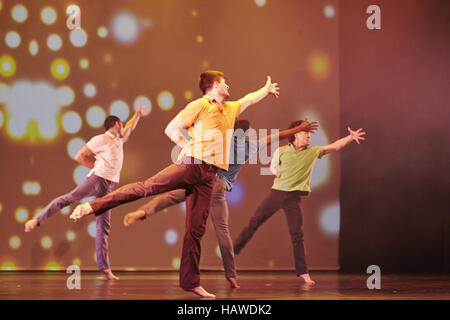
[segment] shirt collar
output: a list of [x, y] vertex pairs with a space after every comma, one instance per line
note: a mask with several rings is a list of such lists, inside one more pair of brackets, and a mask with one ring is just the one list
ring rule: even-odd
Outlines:
[[119, 139], [119, 137], [117, 137], [110, 132], [108, 131], [107, 131], [104, 133], [110, 137], [110, 138], [115, 139]]
[[[288, 143], [289, 147], [294, 151], [297, 152], [294, 147], [292, 143]], [[305, 147], [297, 151], [302, 151], [307, 149], [308, 147], [309, 146], [305, 146]]]
[[216, 99], [208, 95], [204, 95], [203, 97], [208, 100], [208, 102], [212, 103], [213, 102], [218, 103], [216, 104], [220, 104]]

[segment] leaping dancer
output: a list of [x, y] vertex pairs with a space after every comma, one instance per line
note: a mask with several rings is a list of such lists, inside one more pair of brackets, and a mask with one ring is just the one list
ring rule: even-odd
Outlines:
[[[231, 141], [230, 152], [231, 153], [228, 171], [222, 169], [218, 169], [218, 173], [213, 186], [211, 200], [210, 214], [215, 230], [218, 241], [226, 278], [229, 282], [231, 288], [239, 288], [237, 281], [237, 275], [235, 264], [232, 242], [229, 229], [229, 216], [228, 205], [226, 199], [225, 192], [231, 192], [240, 170], [247, 161], [261, 150], [269, 145], [274, 141], [287, 138], [301, 131], [311, 131], [316, 130], [318, 126], [316, 122], [310, 123], [304, 120], [299, 126], [263, 137], [258, 140], [249, 140], [245, 139], [251, 126], [249, 120], [237, 120], [235, 123], [233, 137]], [[136, 222], [174, 205], [178, 204], [186, 200], [186, 191], [183, 189], [178, 189], [154, 196], [145, 204], [136, 211], [127, 214], [124, 218], [124, 225], [129, 226]]]
[[[258, 102], [269, 94], [278, 97], [279, 91], [277, 83], [272, 83], [269, 76], [264, 87], [254, 92], [248, 94], [239, 100], [231, 102], [225, 101], [229, 96], [228, 87], [224, 78], [224, 73], [217, 71], [207, 71], [200, 75], [199, 84], [203, 97], [189, 103], [168, 125], [165, 130], [166, 135], [175, 143], [183, 148], [181, 152], [182, 158], [147, 180], [126, 185], [103, 197], [77, 207], [69, 218], [75, 221], [90, 214], [101, 215], [106, 211], [119, 205], [145, 197], [158, 194], [177, 189], [186, 189], [186, 225], [180, 267], [180, 287], [185, 290], [207, 298], [216, 298], [213, 294], [207, 292], [200, 284], [200, 241], [205, 231], [206, 222], [209, 212], [212, 191], [218, 167], [228, 172], [229, 162], [229, 148], [235, 120], [238, 115], [252, 105]], [[192, 133], [192, 139], [188, 142], [182, 133], [182, 129], [189, 129]]]
[[[302, 211], [300, 206], [301, 196], [307, 195], [311, 191], [310, 182], [313, 167], [317, 159], [327, 154], [340, 150], [353, 141], [360, 144], [360, 140], [366, 140], [363, 136], [367, 134], [361, 129], [354, 131], [348, 127], [349, 135], [326, 146], [315, 146], [309, 147], [310, 137], [310, 132], [298, 132], [289, 139], [290, 143], [277, 149], [274, 153], [271, 163], [271, 172], [276, 176], [271, 191], [258, 207], [248, 223], [240, 233], [234, 242], [234, 253], [238, 255], [259, 227], [276, 212], [282, 208], [285, 213], [292, 242], [296, 273], [308, 286], [315, 285], [309, 274], [306, 261], [302, 226], [303, 222]], [[302, 120], [291, 123], [290, 128], [300, 125]]]
[[[33, 218], [27, 221], [25, 225], [25, 232], [31, 232], [36, 226], [40, 226], [50, 217], [63, 208], [74, 203], [78, 202], [84, 198], [93, 196], [98, 197], [104, 196], [113, 190], [115, 184], [119, 182], [120, 172], [122, 167], [123, 157], [123, 145], [128, 139], [131, 133], [135, 128], [140, 118], [145, 112], [145, 107], [139, 105], [139, 109], [126, 124], [125, 127], [118, 117], [114, 116], [109, 116], [104, 120], [105, 133], [100, 135], [95, 136], [86, 143], [78, 152], [75, 156], [75, 160], [79, 163], [91, 169], [86, 179], [80, 185], [70, 192], [54, 199], [37, 215]], [[108, 250], [108, 237], [111, 229], [110, 222], [111, 210], [108, 210], [102, 215], [96, 217], [96, 243], [97, 265], [108, 280], [119, 280], [111, 271]]]

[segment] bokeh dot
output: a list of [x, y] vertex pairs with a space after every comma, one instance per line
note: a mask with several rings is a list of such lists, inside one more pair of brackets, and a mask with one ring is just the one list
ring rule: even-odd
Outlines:
[[68, 215], [70, 213], [70, 209], [71, 207], [69, 206], [67, 206], [62, 209], [60, 211], [62, 215]]
[[75, 265], [80, 266], [81, 264], [81, 259], [79, 258], [75, 258], [72, 260], [72, 264]]
[[14, 21], [20, 23], [21, 23], [25, 22], [28, 16], [28, 11], [25, 6], [22, 5], [22, 4], [18, 4], [14, 6], [11, 11], [11, 15]]
[[80, 48], [86, 45], [88, 38], [87, 33], [82, 29], [75, 29], [70, 32], [70, 40], [73, 46]]
[[68, 63], [65, 59], [61, 58], [59, 58], [52, 61], [50, 70], [53, 77], [58, 80], [64, 80], [69, 75], [70, 71], [70, 67]]
[[193, 97], [192, 91], [188, 90], [186, 91], [185, 92], [184, 96], [186, 100], [191, 100]]
[[39, 47], [38, 43], [34, 38], [31, 42], [30, 40], [29, 47], [29, 51], [32, 56], [36, 56], [37, 55], [39, 51]]
[[123, 121], [127, 120], [129, 116], [130, 111], [128, 106], [124, 101], [120, 100], [117, 100], [113, 102], [110, 107], [110, 114], [119, 117], [120, 120]]
[[15, 214], [15, 218], [19, 223], [23, 223], [24, 222], [28, 219], [29, 213], [27, 209], [23, 207], [20, 207], [16, 209]]
[[97, 35], [101, 38], [106, 38], [108, 35], [108, 31], [106, 27], [104, 26], [100, 26], [102, 27], [99, 27], [97, 31]]
[[75, 98], [75, 94], [72, 88], [68, 86], [61, 86], [57, 91], [58, 97], [61, 102], [61, 105], [68, 105], [72, 104]]
[[10, 248], [15, 250], [19, 248], [21, 245], [21, 238], [16, 235], [14, 235], [9, 238], [9, 244]]
[[174, 105], [174, 98], [172, 94], [168, 91], [163, 91], [158, 94], [157, 101], [160, 108], [165, 111], [172, 109], [172, 108]]
[[49, 250], [52, 246], [53, 242], [51, 237], [49, 236], [43, 236], [41, 239], [41, 247], [46, 250]]
[[79, 64], [80, 68], [84, 69], [84, 70], [89, 68], [89, 60], [86, 58], [82, 58], [81, 60], [80, 58]]
[[1, 266], [0, 270], [5, 271], [15, 271], [17, 268], [14, 262], [10, 261], [4, 261]]
[[55, 10], [51, 7], [50, 6], [46, 6], [41, 10], [41, 14], [40, 14], [42, 22], [47, 25], [51, 25], [51, 24], [55, 23], [55, 22], [57, 18], [57, 14]]
[[87, 230], [88, 230], [88, 234], [93, 238], [96, 238], [96, 223], [97, 222], [93, 221], [89, 223]]
[[44, 269], [47, 271], [59, 271], [61, 268], [58, 262], [54, 261], [50, 261], [45, 265]]
[[14, 75], [16, 70], [16, 65], [15, 61], [11, 56], [7, 55], [4, 55], [0, 56], [0, 75], [4, 76], [5, 77], [10, 77]]
[[99, 106], [91, 106], [86, 113], [86, 119], [89, 125], [94, 128], [98, 128], [102, 126], [103, 126], [106, 115], [104, 110]]
[[226, 198], [229, 203], [233, 205], [237, 205], [238, 204], [243, 200], [244, 196], [244, 190], [241, 184], [237, 182], [233, 185], [231, 192], [226, 192]]
[[335, 15], [335, 10], [333, 6], [331, 5], [326, 5], [324, 8], [324, 13], [327, 18], [333, 18]]
[[57, 34], [52, 34], [48, 36], [47, 41], [47, 45], [51, 51], [58, 51], [62, 46], [62, 41], [61, 37]]
[[71, 139], [67, 145], [67, 151], [70, 157], [74, 160], [75, 156], [80, 149], [86, 144], [85, 140], [84, 140], [81, 138], [76, 137], [76, 138]]
[[262, 7], [266, 5], [266, 0], [254, 0], [255, 4], [259, 7]]
[[201, 35], [197, 35], [196, 38], [197, 43], [203, 43], [204, 39], [205, 38]]
[[178, 235], [176, 231], [172, 229], [170, 229], [165, 232], [165, 242], [170, 245], [174, 245], [177, 241], [178, 239]]
[[319, 50], [315, 50], [308, 54], [306, 62], [307, 64], [307, 70], [310, 76], [315, 80], [323, 81], [329, 78], [331, 74], [331, 63], [330, 59], [326, 53]]
[[73, 174], [73, 178], [76, 184], [79, 185], [85, 180], [87, 176], [90, 171], [90, 169], [84, 166], [80, 165], [76, 167]]
[[69, 230], [66, 234], [66, 239], [71, 242], [73, 242], [75, 240], [76, 236], [75, 232], [71, 230]]
[[83, 90], [84, 93], [87, 97], [91, 98], [95, 96], [97, 91], [95, 85], [91, 83], [87, 83], [84, 87]]
[[321, 228], [326, 234], [331, 235], [338, 235], [340, 228], [340, 206], [338, 202], [336, 203], [331, 205], [324, 208], [320, 215], [320, 226]]
[[5, 37], [5, 42], [7, 46], [11, 48], [18, 48], [21, 42], [21, 38], [19, 34], [15, 31], [11, 31], [7, 33]]
[[77, 113], [73, 111], [69, 111], [64, 114], [62, 118], [62, 123], [64, 131], [71, 134], [76, 133], [81, 129], [82, 123], [81, 117]]
[[179, 269], [180, 267], [180, 258], [178, 257], [174, 257], [172, 260], [172, 267], [175, 269]]
[[120, 42], [124, 44], [130, 44], [136, 40], [139, 33], [139, 28], [137, 20], [134, 15], [128, 12], [121, 12], [116, 15], [113, 19], [112, 24], [112, 33], [115, 39]]
[[37, 195], [40, 193], [41, 189], [40, 183], [36, 181], [25, 181], [22, 186], [22, 190], [25, 195]]

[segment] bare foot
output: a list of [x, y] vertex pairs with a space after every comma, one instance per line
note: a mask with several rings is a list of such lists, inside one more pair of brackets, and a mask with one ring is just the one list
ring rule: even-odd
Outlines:
[[85, 203], [77, 206], [70, 216], [70, 219], [74, 221], [75, 222], [83, 217], [94, 213], [89, 203]]
[[129, 226], [133, 224], [138, 220], [143, 219], [141, 218], [145, 217], [145, 211], [143, 210], [136, 210], [138, 211], [131, 212], [125, 215], [123, 222], [124, 226], [128, 227]]
[[230, 284], [230, 288], [240, 288], [239, 284], [237, 283], [237, 279], [234, 277], [229, 277], [231, 278], [227, 278], [227, 279]]
[[104, 274], [108, 281], [109, 280], [119, 280], [119, 277], [115, 276], [112, 272], [111, 269], [105, 269], [101, 270], [103, 274]]
[[185, 290], [187, 291], [191, 291], [200, 296], [204, 298], [206, 298], [215, 299], [216, 297], [215, 295], [207, 292], [203, 287], [199, 286], [189, 290]]
[[25, 224], [25, 232], [31, 232], [38, 224], [38, 220], [36, 219], [32, 219], [28, 220]]
[[309, 274], [303, 274], [301, 275], [300, 276], [300, 277], [304, 282], [305, 285], [313, 286], [317, 283], [311, 279]]

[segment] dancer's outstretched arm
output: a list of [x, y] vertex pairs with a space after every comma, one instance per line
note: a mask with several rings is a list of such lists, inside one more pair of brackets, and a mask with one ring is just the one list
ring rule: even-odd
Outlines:
[[301, 131], [309, 132], [314, 133], [316, 129], [317, 130], [319, 126], [317, 121], [312, 122], [308, 122], [308, 118], [304, 118], [306, 119], [299, 125], [293, 128], [280, 131], [281, 132], [271, 134], [259, 139], [260, 144], [265, 147], [266, 146], [270, 145], [273, 141], [277, 139], [282, 140], [287, 138]]
[[359, 130], [354, 131], [349, 127], [347, 127], [348, 131], [349, 131], [349, 135], [336, 141], [335, 142], [324, 147], [323, 155], [340, 150], [349, 144], [353, 140], [359, 144], [360, 144], [360, 140], [366, 140], [363, 136], [367, 133], [365, 132], [364, 132], [362, 128], [358, 129]]
[[125, 124], [124, 129], [123, 131], [125, 140], [129, 140], [128, 139], [131, 134], [131, 133], [136, 127], [141, 117], [145, 112], [146, 110], [145, 106], [142, 106], [139, 102], [138, 107], [138, 109], [130, 120]]
[[279, 95], [279, 90], [278, 83], [273, 83], [271, 82], [271, 78], [269, 75], [267, 78], [266, 84], [260, 89], [256, 91], [250, 93], [245, 96], [239, 100], [241, 106], [240, 109], [240, 114], [244, 111], [250, 106], [257, 103], [269, 94], [273, 94], [277, 99]]

